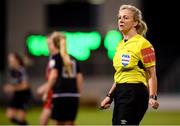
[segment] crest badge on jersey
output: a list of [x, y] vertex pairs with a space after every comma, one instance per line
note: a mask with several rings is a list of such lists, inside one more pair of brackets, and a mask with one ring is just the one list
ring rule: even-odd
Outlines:
[[121, 62], [123, 66], [127, 66], [130, 62], [130, 55], [128, 54], [122, 54], [121, 58]]

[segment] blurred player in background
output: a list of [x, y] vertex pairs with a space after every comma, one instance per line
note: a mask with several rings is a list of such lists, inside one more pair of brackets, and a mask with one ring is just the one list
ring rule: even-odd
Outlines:
[[8, 84], [7, 83], [4, 87], [4, 90], [6, 94], [11, 96], [10, 98], [10, 102], [7, 108], [6, 115], [9, 120], [14, 123], [18, 125], [27, 125], [26, 116], [26, 111], [30, 101], [31, 97], [31, 93], [30, 86], [28, 82], [23, 59], [16, 53], [10, 53], [8, 57], [9, 70], [10, 78]]
[[[49, 111], [50, 109], [48, 111], [47, 117], [49, 117], [51, 113], [51, 118], [55, 121], [57, 125], [74, 125], [74, 122], [77, 114], [79, 103], [79, 99], [81, 91], [83, 80], [83, 78], [78, 65], [77, 61], [68, 55], [66, 47], [66, 39], [65, 37], [62, 33], [56, 32], [53, 33], [48, 37], [47, 41], [49, 49], [50, 55], [49, 63], [48, 65], [49, 69], [48, 76], [48, 80], [44, 85], [39, 88], [38, 92], [43, 95], [43, 99], [48, 101], [48, 97], [49, 91], [52, 91], [52, 105], [50, 105], [51, 111]], [[46, 123], [47, 125], [47, 119], [49, 118], [44, 118]]]
[[156, 69], [155, 52], [153, 47], [151, 44], [144, 36], [147, 30], [147, 27], [145, 23], [142, 19], [142, 15], [141, 11], [134, 6], [130, 5], [121, 5], [118, 16], [118, 23], [119, 29], [123, 35], [123, 40], [118, 44], [116, 52], [113, 61], [113, 65], [116, 71], [114, 75], [114, 83], [107, 96], [101, 103], [101, 107], [105, 109], [109, 107], [114, 98], [114, 104], [113, 119], [112, 121], [113, 125], [138, 125], [142, 119], [148, 107], [148, 100], [153, 109], [157, 109], [159, 105], [157, 98], [157, 84]]

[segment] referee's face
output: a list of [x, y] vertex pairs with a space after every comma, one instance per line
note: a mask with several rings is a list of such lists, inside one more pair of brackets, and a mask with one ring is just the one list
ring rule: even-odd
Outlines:
[[136, 24], [136, 22], [134, 20], [134, 16], [132, 11], [127, 9], [122, 9], [124, 10], [120, 10], [118, 16], [118, 25], [119, 29], [122, 33], [126, 33], [132, 29], [135, 28]]

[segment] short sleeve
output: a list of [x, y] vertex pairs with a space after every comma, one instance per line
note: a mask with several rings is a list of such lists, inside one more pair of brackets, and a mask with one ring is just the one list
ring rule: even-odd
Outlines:
[[59, 59], [56, 57], [52, 57], [49, 62], [49, 68], [52, 69], [59, 69], [61, 67], [61, 63]]
[[142, 62], [144, 67], [146, 68], [149, 67], [157, 65], [156, 64], [156, 60], [155, 51], [153, 47], [150, 42], [146, 41], [144, 41], [141, 46], [140, 50], [140, 54], [141, 62]]

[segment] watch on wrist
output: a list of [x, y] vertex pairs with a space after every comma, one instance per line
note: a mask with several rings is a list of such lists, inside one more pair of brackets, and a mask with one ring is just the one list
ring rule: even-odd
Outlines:
[[150, 95], [149, 99], [150, 98], [151, 98], [155, 100], [157, 100], [157, 96], [155, 95]]

